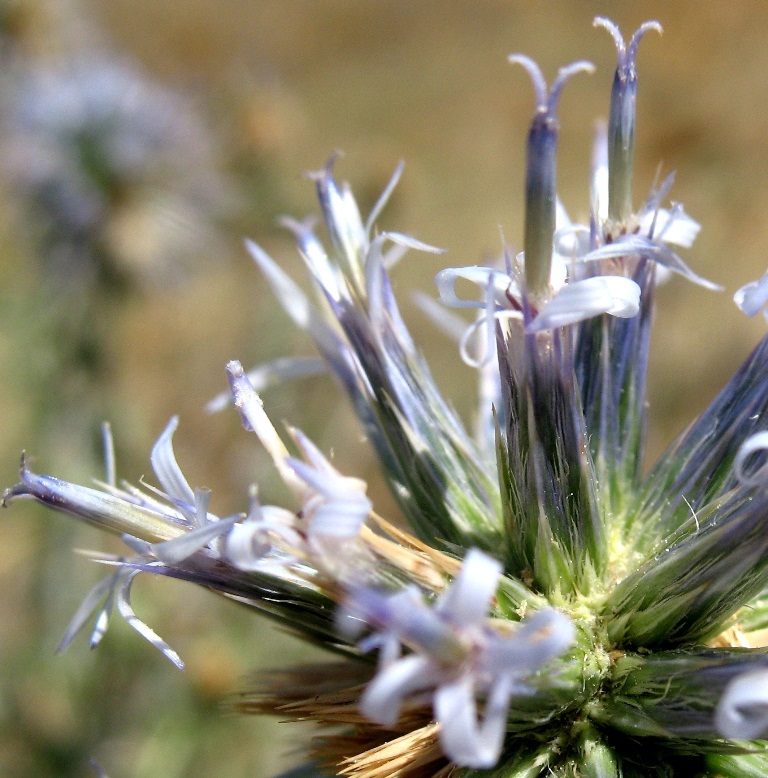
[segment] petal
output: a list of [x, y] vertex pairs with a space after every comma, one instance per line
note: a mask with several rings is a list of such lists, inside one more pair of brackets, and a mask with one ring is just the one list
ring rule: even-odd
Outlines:
[[565, 282], [568, 269], [568, 261], [582, 257], [589, 251], [590, 231], [585, 225], [573, 225], [557, 229], [553, 235], [554, 249], [553, 264], [550, 276], [550, 286], [557, 291]]
[[[298, 549], [301, 545], [301, 536], [287, 524], [295, 517], [289, 512], [274, 506], [262, 507], [262, 519], [247, 520], [241, 524], [235, 524], [226, 539], [225, 553], [230, 562], [239, 569], [249, 571], [261, 569], [264, 564], [264, 559], [273, 549], [271, 534], [279, 537], [288, 545]], [[281, 563], [288, 564], [294, 559], [290, 556], [280, 557]]]
[[308, 531], [311, 536], [325, 536], [337, 538], [350, 538], [357, 537], [363, 524], [370, 513], [373, 504], [361, 494], [357, 499], [339, 500], [325, 502], [312, 512], [310, 526]]
[[361, 587], [351, 593], [345, 606], [352, 616], [363, 620], [380, 632], [393, 634], [403, 643], [437, 659], [446, 666], [466, 660], [467, 648], [456, 635], [454, 630], [434, 609], [427, 607], [418, 588], [413, 584], [393, 594], [386, 594], [376, 590]]
[[230, 529], [242, 516], [237, 514], [230, 517], [212, 522], [186, 533], [180, 537], [167, 541], [150, 545], [150, 550], [159, 561], [167, 565], [175, 565], [196, 553]]
[[[300, 450], [309, 467], [321, 472], [324, 476], [343, 478], [339, 472], [333, 466], [328, 459], [316, 445], [300, 429], [290, 426], [289, 431], [297, 446]], [[293, 462], [299, 462], [296, 460], [290, 460]]]
[[383, 726], [392, 727], [397, 723], [404, 697], [416, 691], [422, 691], [434, 685], [436, 681], [435, 670], [427, 658], [416, 655], [409, 655], [381, 669], [363, 692], [360, 702], [360, 709], [365, 717]]
[[721, 291], [723, 287], [699, 276], [690, 269], [677, 254], [657, 240], [640, 235], [627, 235], [596, 249], [583, 257], [582, 261], [586, 261], [635, 255], [648, 258], [666, 267], [693, 282], [708, 289], [715, 291]]
[[729, 683], [715, 711], [715, 727], [723, 737], [742, 740], [750, 740], [765, 737], [768, 733], [768, 670], [759, 670], [742, 674]]
[[539, 332], [576, 323], [601, 314], [608, 314], [628, 319], [638, 313], [640, 304], [640, 288], [633, 280], [620, 276], [598, 276], [567, 284], [545, 305], [527, 329], [531, 332]]
[[764, 462], [758, 467], [750, 471], [747, 467], [747, 460], [754, 455], [768, 450], [768, 431], [764, 431], [755, 434], [746, 439], [740, 447], [734, 461], [734, 468], [736, 476], [743, 485], [750, 486], [763, 486], [768, 478], [768, 463]]
[[434, 704], [435, 719], [440, 723], [440, 742], [447, 757], [458, 765], [480, 769], [493, 767], [498, 761], [503, 746], [511, 685], [507, 679], [500, 679], [494, 683], [494, 687], [485, 705], [482, 723], [478, 723], [478, 717], [473, 684], [470, 676], [464, 676], [454, 682], [442, 685], [435, 691]]
[[573, 645], [575, 638], [575, 627], [567, 616], [551, 608], [547, 608], [537, 612], [526, 618], [514, 634], [508, 637], [499, 637], [488, 642], [482, 657], [484, 670], [492, 675], [508, 674], [512, 677], [523, 678], [538, 671], [549, 662], [564, 653]]
[[173, 416], [153, 447], [150, 456], [150, 462], [164, 492], [190, 522], [194, 523], [195, 513], [192, 507], [195, 503], [195, 494], [183, 474], [178, 464], [173, 450], [172, 437], [178, 425], [178, 416]]
[[117, 604], [118, 610], [127, 623], [146, 639], [180, 670], [184, 669], [184, 663], [176, 652], [145, 623], [137, 617], [130, 603], [131, 588], [134, 580], [140, 571], [133, 571], [126, 579], [117, 594]]
[[460, 299], [454, 290], [457, 279], [464, 279], [476, 284], [484, 291], [490, 285], [494, 290], [494, 300], [504, 299], [511, 286], [515, 297], [517, 288], [512, 278], [505, 273], [493, 268], [481, 266], [472, 266], [470, 267], [446, 268], [438, 273], [435, 278], [440, 302], [450, 307], [483, 309], [486, 307], [485, 296], [476, 301]]
[[437, 327], [440, 331], [453, 340], [458, 343], [462, 337], [468, 325], [468, 321], [461, 317], [461, 315], [450, 312], [436, 300], [420, 292], [415, 292], [412, 299], [415, 304]]
[[677, 204], [672, 211], [660, 209], [654, 212], [646, 213], [641, 220], [641, 231], [647, 234], [652, 225], [654, 239], [659, 240], [686, 248], [692, 246], [702, 226], [683, 211], [681, 204]]
[[466, 555], [462, 567], [450, 586], [444, 593], [435, 608], [436, 612], [457, 626], [464, 627], [471, 627], [482, 623], [486, 618], [502, 572], [502, 565], [496, 560], [477, 549], [471, 549]]
[[312, 490], [329, 499], [343, 499], [347, 496], [351, 497], [364, 493], [367, 487], [366, 482], [359, 478], [343, 476], [328, 464], [328, 469], [313, 466], [288, 456], [286, 463]]
[[768, 303], [768, 272], [760, 278], [742, 287], [736, 292], [733, 299], [737, 306], [748, 316], [753, 317], [764, 308]]

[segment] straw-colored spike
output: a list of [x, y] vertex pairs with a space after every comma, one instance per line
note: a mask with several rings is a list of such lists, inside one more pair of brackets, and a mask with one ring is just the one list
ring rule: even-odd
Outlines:
[[432, 723], [357, 755], [344, 760], [340, 764], [339, 775], [351, 778], [414, 778], [422, 776], [450, 776], [453, 772], [453, 766], [446, 764], [438, 739], [438, 724]]
[[[462, 561], [449, 556], [427, 545], [406, 531], [399, 528], [373, 512], [370, 518], [380, 530], [391, 538], [394, 542], [389, 545], [381, 544], [374, 549], [378, 551], [385, 548], [394, 555], [405, 560], [410, 559], [416, 570], [423, 570], [425, 563], [431, 565], [435, 575], [441, 580], [437, 588], [443, 588], [447, 582], [445, 576], [455, 577], [461, 568]], [[364, 536], [367, 543], [371, 537], [381, 540], [380, 536], [376, 536], [369, 529]], [[410, 569], [403, 564], [404, 569]]]

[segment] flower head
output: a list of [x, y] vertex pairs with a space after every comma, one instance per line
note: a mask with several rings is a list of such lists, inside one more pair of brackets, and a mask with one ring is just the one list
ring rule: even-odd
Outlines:
[[[375, 632], [360, 643], [361, 648], [381, 647], [380, 670], [361, 698], [361, 710], [370, 719], [390, 728], [396, 724], [404, 699], [430, 690], [435, 718], [440, 727], [440, 739], [447, 756], [457, 763], [479, 768], [496, 765], [501, 751], [511, 697], [535, 692], [525, 682], [542, 667], [568, 649], [574, 641], [574, 628], [567, 617], [549, 608], [529, 617], [510, 635], [501, 634], [490, 625], [487, 614], [501, 574], [501, 564], [474, 548], [468, 554], [458, 575], [430, 609], [416, 587], [410, 587], [388, 596], [369, 590], [354, 591], [346, 605], [350, 616], [373, 626]], [[485, 700], [483, 716], [478, 716], [477, 696]], [[400, 657], [400, 644], [408, 646], [414, 652]]]
[[[704, 412], [676, 438], [647, 474], [643, 469], [646, 408], [645, 387], [657, 265], [711, 288], [670, 247], [691, 245], [699, 226], [677, 205], [662, 209], [672, 180], [669, 176], [636, 213], [630, 203], [638, 42], [657, 22], [643, 24], [627, 44], [611, 21], [596, 20], [612, 34], [618, 53], [608, 130], [598, 135], [590, 225], [572, 224], [556, 197], [557, 100], [564, 82], [586, 64], [563, 68], [549, 93], [534, 62], [516, 54], [533, 79], [537, 106], [529, 131], [524, 253], [492, 267], [447, 268], [437, 275], [438, 298], [448, 306], [477, 310], [474, 323], [430, 312], [459, 337], [462, 356], [480, 369], [480, 424], [474, 436], [443, 397], [400, 313], [388, 272], [407, 250], [441, 253], [431, 245], [399, 232], [375, 232], [375, 221], [403, 170], [401, 165], [365, 221], [348, 187], [334, 179], [333, 160], [313, 175], [331, 246], [324, 247], [309, 220], [282, 219], [297, 241], [313, 291], [304, 289], [255, 243], [247, 248], [290, 319], [307, 334], [350, 401], [401, 511], [400, 527], [376, 514], [361, 477], [344, 472], [299, 430], [278, 431], [251, 380], [237, 360], [226, 364], [232, 402], [268, 454], [291, 496], [287, 506], [262, 505], [253, 486], [244, 512], [222, 518], [211, 512], [212, 494], [188, 484], [172, 451], [173, 419], [150, 454], [160, 488], [107, 484], [94, 489], [31, 473], [23, 460], [20, 483], [5, 492], [6, 501], [26, 496], [122, 535], [129, 553], [101, 558], [113, 571], [87, 596], [64, 637], [65, 646], [96, 612], [90, 642], [100, 641], [113, 608], [178, 667], [183, 660], [132, 610], [129, 591], [138, 573], [151, 572], [194, 582], [238, 601], [335, 653], [339, 661], [278, 672], [236, 701], [241, 710], [317, 722], [324, 730], [309, 749], [315, 765], [352, 778], [447, 778], [497, 766], [496, 776], [768, 775], [765, 746], [768, 654], [749, 645], [751, 632], [768, 626], [768, 490], [768, 335]], [[260, 390], [279, 380], [318, 373], [318, 361], [283, 359], [264, 364], [251, 373]], [[763, 279], [737, 292], [737, 302], [751, 315], [764, 306], [767, 282]], [[455, 289], [460, 279], [480, 286], [479, 300], [464, 300]]]

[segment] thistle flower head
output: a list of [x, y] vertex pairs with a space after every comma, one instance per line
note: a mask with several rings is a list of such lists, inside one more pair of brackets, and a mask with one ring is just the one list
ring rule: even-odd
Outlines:
[[[472, 776], [488, 768], [505, 777], [574, 776], [765, 775], [768, 765], [763, 739], [768, 733], [765, 649], [750, 648], [751, 633], [768, 626], [768, 490], [768, 335], [705, 411], [675, 440], [648, 473], [643, 472], [646, 376], [657, 265], [711, 289], [670, 247], [691, 245], [699, 226], [678, 205], [662, 208], [673, 179], [667, 177], [635, 214], [630, 206], [637, 44], [655, 22], [642, 25], [627, 45], [614, 24], [597, 19], [613, 35], [619, 54], [608, 132], [598, 135], [590, 225], [573, 224], [557, 200], [555, 187], [556, 109], [561, 87], [584, 63], [562, 69], [549, 93], [534, 62], [516, 54], [534, 82], [537, 106], [528, 140], [525, 254], [490, 266], [444, 268], [437, 276], [438, 299], [448, 306], [476, 311], [474, 322], [426, 309], [460, 341], [460, 352], [480, 373], [478, 433], [473, 436], [443, 397], [401, 316], [388, 272], [407, 250], [439, 253], [439, 249], [399, 232], [375, 232], [374, 223], [402, 172], [402, 165], [365, 221], [348, 187], [334, 179], [333, 160], [313, 175], [331, 246], [325, 249], [309, 220], [282, 219], [297, 241], [313, 291], [306, 291], [254, 242], [247, 248], [290, 319], [310, 338], [352, 405], [400, 509], [403, 528], [377, 515], [362, 478], [338, 470], [332, 459], [297, 429], [279, 432], [256, 388], [320, 371], [318, 360], [277, 359], [247, 374], [236, 360], [227, 364], [231, 401], [268, 454], [291, 496], [289, 505], [262, 505], [253, 486], [240, 513], [220, 518], [210, 509], [216, 495], [187, 483], [172, 449], [176, 419], [165, 428], [150, 456], [159, 487], [102, 484], [94, 489], [31, 473], [23, 460], [20, 482], [5, 492], [5, 501], [28, 497], [124, 536], [126, 556], [102, 558], [113, 570], [87, 597], [64, 636], [65, 647], [95, 614], [90, 643], [100, 642], [113, 608], [178, 667], [183, 659], [132, 611], [130, 589], [137, 575], [146, 571], [191, 581], [235, 599], [335, 653], [338, 661], [278, 671], [234, 702], [240, 710], [316, 722], [324, 730], [309, 748], [316, 771], [360, 778]], [[751, 316], [768, 300], [765, 278], [738, 291], [735, 301]], [[477, 299], [465, 299], [456, 291], [459, 280], [478, 285]]]

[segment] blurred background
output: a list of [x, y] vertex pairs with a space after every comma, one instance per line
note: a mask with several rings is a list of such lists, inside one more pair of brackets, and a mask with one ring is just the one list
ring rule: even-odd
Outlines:
[[[432, 277], [442, 265], [473, 264], [499, 252], [501, 227], [507, 240], [519, 245], [525, 133], [534, 103], [526, 73], [505, 63], [510, 51], [530, 54], [550, 79], [560, 65], [587, 57], [598, 70], [567, 85], [561, 105], [560, 193], [572, 217], [585, 219], [593, 121], [606, 115], [616, 52], [608, 34], [591, 26], [594, 14], [608, 15], [629, 35], [644, 20], [657, 17], [665, 27], [663, 39], [650, 33], [641, 45], [635, 203], [641, 204], [659, 165], [679, 173], [672, 193], [705, 228], [686, 258], [698, 273], [726, 286], [719, 296], [675, 279], [660, 290], [651, 373], [649, 459], [711, 399], [765, 331], [765, 321], [744, 319], [729, 299], [737, 287], [763, 274], [768, 266], [768, 47], [768, 5], [744, 0], [625, 2], [546, 1], [408, 2], [245, 0], [108, 0], [0, 0], [0, 485], [14, 484], [22, 447], [33, 456], [36, 470], [83, 483], [102, 476], [99, 424], [109, 418], [116, 439], [119, 475], [134, 482], [149, 470], [148, 451], [171, 415], [180, 414], [176, 454], [191, 483], [213, 489], [213, 510], [222, 515], [243, 509], [247, 485], [258, 478], [266, 500], [279, 495], [268, 461], [231, 411], [209, 416], [204, 404], [225, 387], [223, 365], [234, 357], [249, 365], [288, 353], [312, 353], [271, 299], [241, 246], [244, 235], [254, 238], [299, 277], [299, 261], [274, 219], [286, 213], [299, 217], [315, 210], [313, 185], [301, 174], [320, 168], [336, 148], [344, 151], [336, 173], [351, 182], [365, 214], [401, 158], [407, 162], [404, 177], [380, 223], [449, 250], [445, 258], [413, 254], [393, 274], [403, 307], [446, 393], [468, 419], [472, 409], [473, 373], [459, 364], [455, 351], [409, 301], [412, 289], [433, 293]], [[0, 516], [0, 773], [4, 776], [88, 776], [91, 756], [114, 778], [264, 778], [296, 762], [302, 728], [228, 715], [220, 701], [245, 685], [250, 671], [307, 657], [306, 648], [236, 606], [171, 580], [141, 580], [133, 597], [137, 612], [179, 651], [189, 667], [182, 675], [117, 618], [95, 652], [80, 638], [60, 657], [55, 649], [78, 603], [102, 572], [73, 548], [111, 550], [110, 538], [18, 501]], [[331, 379], [320, 377], [269, 390], [264, 399], [274, 420], [289, 419], [334, 454], [341, 470], [368, 479], [380, 514], [392, 511], [357, 427]]]

